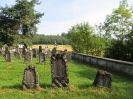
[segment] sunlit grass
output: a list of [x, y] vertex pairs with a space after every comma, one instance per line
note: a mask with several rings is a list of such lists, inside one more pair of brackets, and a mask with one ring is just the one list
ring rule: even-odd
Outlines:
[[[48, 58], [45, 63], [39, 64], [39, 60], [38, 58], [34, 58], [32, 62], [33, 63], [24, 64], [24, 59], [22, 58], [19, 60], [18, 60], [14, 58], [12, 62], [5, 62], [4, 58], [2, 57], [0, 57], [0, 99], [132, 99], [133, 95], [132, 93], [133, 91], [133, 80], [131, 80], [125, 77], [112, 73], [114, 77], [113, 83], [111, 88], [99, 88], [92, 86], [92, 84], [95, 78], [96, 74], [99, 69], [88, 65], [87, 64], [83, 64], [72, 60], [71, 63], [68, 63], [68, 76], [70, 81], [69, 83], [69, 87], [65, 88], [63, 88], [55, 89], [51, 87], [51, 68], [50, 61]], [[25, 91], [22, 90], [22, 82], [24, 70], [30, 64], [34, 65], [37, 69], [39, 74], [40, 89], [29, 90]]]

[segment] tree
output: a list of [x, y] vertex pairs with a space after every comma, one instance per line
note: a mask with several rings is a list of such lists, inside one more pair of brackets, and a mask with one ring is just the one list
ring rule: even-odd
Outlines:
[[69, 29], [68, 33], [68, 37], [70, 40], [71, 45], [73, 49], [73, 51], [81, 53], [86, 53], [87, 55], [89, 50], [92, 46], [92, 35], [94, 31], [93, 32], [93, 27], [91, 26], [87, 23], [82, 23], [84, 24], [80, 23], [82, 24], [78, 24], [76, 25], [71, 27], [73, 28]]
[[[24, 44], [26, 47], [31, 45], [33, 43], [31, 43], [34, 36], [35, 33], [36, 35], [37, 29], [36, 24], [40, 23], [40, 20], [39, 19], [45, 14], [37, 12], [34, 8], [36, 4], [37, 5], [39, 5], [40, 4], [38, 0], [30, 0], [32, 1], [26, 0], [16, 0], [16, 4], [10, 7], [8, 6], [4, 7], [6, 8], [1, 7], [0, 10], [1, 10], [0, 17], [0, 23], [2, 24], [0, 24], [1, 29], [0, 30], [0, 34], [1, 32], [0, 36], [4, 38], [6, 34], [7, 40], [10, 36], [10, 39], [12, 39], [12, 43], [10, 44], [12, 44], [16, 41], [18, 42], [18, 39], [15, 39], [13, 35], [15, 34], [18, 38], [18, 34], [20, 38], [21, 36], [21, 39], [19, 39], [20, 42], [24, 43]], [[12, 33], [9, 32], [12, 31]], [[2, 28], [1, 26], [3, 26]], [[5, 41], [4, 43], [6, 43]]]
[[105, 33], [108, 38], [113, 37], [122, 41], [123, 41], [123, 36], [127, 34], [131, 31], [132, 21], [132, 11], [133, 13], [132, 5], [130, 8], [127, 2], [127, 0], [123, 0], [119, 2], [121, 3], [120, 4], [118, 8], [113, 10], [112, 14], [111, 15], [107, 15], [106, 19], [104, 23], [103, 28], [105, 31]]

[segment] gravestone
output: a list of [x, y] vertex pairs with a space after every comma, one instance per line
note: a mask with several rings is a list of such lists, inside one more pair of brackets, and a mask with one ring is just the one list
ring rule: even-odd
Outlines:
[[15, 58], [20, 59], [20, 53], [18, 52], [14, 52], [14, 54]]
[[42, 52], [42, 46], [39, 46], [39, 53]]
[[11, 62], [12, 60], [11, 52], [10, 51], [6, 51], [5, 56], [5, 61], [7, 62]]
[[112, 84], [113, 76], [112, 74], [108, 72], [103, 70], [99, 70], [96, 75], [95, 79], [93, 83], [94, 86], [101, 87], [106, 87], [110, 88]]
[[32, 49], [33, 57], [34, 58], [38, 57], [37, 56], [37, 50], [36, 49]]
[[19, 53], [19, 46], [17, 44], [16, 48], [16, 52]]
[[51, 56], [51, 51], [49, 49], [47, 52], [47, 58], [50, 58]]
[[49, 51], [48, 46], [46, 46], [44, 50], [45, 55], [47, 58], [48, 54], [48, 49]]
[[32, 62], [32, 52], [30, 51], [26, 51], [24, 57], [24, 63], [31, 62]]
[[40, 88], [39, 83], [39, 77], [38, 72], [35, 66], [29, 65], [31, 66], [26, 67], [24, 71], [23, 79], [22, 84], [24, 90], [29, 89], [31, 89]]
[[24, 57], [26, 52], [26, 48], [27, 47], [23, 46], [22, 53], [22, 57]]
[[59, 87], [67, 87], [69, 82], [68, 75], [68, 71], [66, 61], [67, 63], [66, 57], [66, 53], [64, 52], [56, 53], [56, 48], [53, 48], [52, 52], [51, 61], [51, 67], [52, 71], [51, 69], [52, 77], [52, 86], [56, 88]]
[[40, 52], [39, 55], [39, 63], [45, 62], [45, 54], [42, 52]]

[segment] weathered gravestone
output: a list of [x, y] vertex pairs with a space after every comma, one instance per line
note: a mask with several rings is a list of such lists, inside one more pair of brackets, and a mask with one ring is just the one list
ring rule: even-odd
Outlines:
[[36, 49], [32, 49], [33, 57], [34, 58], [38, 57], [37, 56], [37, 50]]
[[39, 53], [42, 52], [42, 46], [39, 46]]
[[5, 56], [5, 61], [7, 62], [11, 62], [12, 60], [11, 52], [10, 51], [6, 51]]
[[22, 85], [24, 90], [29, 89], [31, 89], [40, 88], [39, 83], [39, 77], [38, 72], [35, 66], [30, 65], [30, 67], [29, 65], [26, 69], [25, 67], [23, 78]]
[[47, 58], [50, 58], [51, 56], [51, 51], [49, 49], [47, 52]]
[[32, 52], [30, 51], [26, 51], [24, 57], [24, 63], [31, 62], [32, 60]]
[[57, 87], [64, 87], [68, 86], [69, 81], [68, 76], [68, 71], [66, 63], [67, 59], [66, 61], [66, 53], [64, 52], [56, 53], [56, 48], [53, 48], [52, 52], [51, 61], [51, 67], [52, 71], [51, 69], [52, 77], [52, 86], [56, 88]]
[[14, 52], [14, 54], [15, 58], [20, 59], [20, 53], [18, 52]]
[[26, 48], [27, 47], [23, 46], [22, 53], [22, 57], [24, 57], [26, 52]]
[[103, 70], [99, 70], [96, 75], [95, 79], [93, 83], [94, 86], [101, 87], [106, 87], [110, 88], [112, 84], [113, 76], [112, 74], [108, 72]]
[[45, 54], [42, 52], [40, 52], [39, 55], [39, 63], [45, 62]]

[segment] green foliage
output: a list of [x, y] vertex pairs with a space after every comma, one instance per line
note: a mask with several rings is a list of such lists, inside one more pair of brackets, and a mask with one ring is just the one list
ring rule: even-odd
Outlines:
[[[10, 7], [6, 5], [6, 7], [1, 7], [0, 10], [1, 10], [0, 15], [0, 33], [1, 41], [5, 43], [3, 44], [13, 45], [15, 43], [22, 42], [25, 44], [23, 45], [30, 46], [32, 44], [31, 42], [34, 34], [36, 34], [37, 30], [36, 24], [40, 23], [40, 20], [39, 20], [43, 15], [43, 13], [40, 13], [34, 10], [36, 9], [34, 9], [35, 5], [36, 5], [40, 4], [38, 0], [30, 0], [32, 1], [24, 0], [16, 0], [16, 4]], [[6, 42], [5, 40], [6, 38]], [[28, 40], [28, 44], [27, 42]], [[20, 34], [22, 35], [19, 35]]]
[[[113, 82], [112, 83], [112, 88], [99, 88], [92, 86], [92, 84], [96, 75], [96, 74], [99, 69], [89, 65], [80, 63], [76, 61], [71, 60], [73, 61], [70, 63], [68, 63], [68, 76], [70, 81], [69, 83], [69, 87], [65, 88], [61, 88], [55, 89], [51, 87], [51, 72], [50, 61], [48, 58], [44, 64], [39, 64], [38, 57], [33, 59], [32, 63], [30, 63], [24, 64], [24, 61], [22, 57], [20, 60], [18, 60], [13, 57], [13, 61], [11, 62], [5, 62], [3, 57], [0, 56], [0, 62], [1, 60], [0, 69], [0, 74], [1, 72], [0, 79], [0, 98], [3, 99], [45, 99], [72, 99], [132, 99], [133, 95], [132, 93], [133, 91], [133, 80], [131, 80], [126, 77], [121, 76], [111, 72], [113, 74], [114, 78]], [[24, 91], [22, 89], [22, 82], [24, 71], [25, 68], [31, 64], [35, 66], [36, 66], [37, 70], [38, 70], [40, 89], [36, 89]]]
[[[36, 34], [36, 38], [33, 42], [33, 44], [54, 44], [55, 38], [56, 40], [58, 45], [69, 45], [69, 41], [66, 36], [62, 36], [61, 34], [61, 36], [57, 35], [46, 35], [40, 34]], [[67, 34], [66, 33], [66, 35], [67, 35]]]
[[130, 8], [127, 2], [127, 0], [122, 0], [120, 3], [119, 7], [116, 9], [114, 9], [111, 15], [107, 15], [106, 19], [103, 26], [103, 30], [105, 31], [106, 37], [111, 38], [113, 37], [114, 39], [114, 37], [120, 40], [123, 40], [123, 36], [129, 33], [130, 31], [131, 33], [131, 28], [133, 24], [132, 23], [132, 16], [133, 12], [132, 5]]

